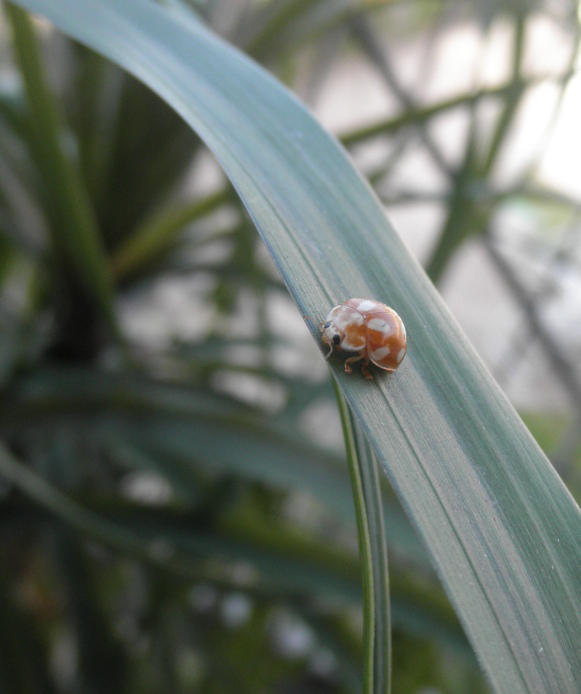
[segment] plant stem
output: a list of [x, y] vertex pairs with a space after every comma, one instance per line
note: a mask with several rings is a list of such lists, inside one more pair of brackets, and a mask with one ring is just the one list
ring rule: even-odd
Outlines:
[[363, 590], [363, 618], [364, 694], [388, 694], [391, 690], [391, 635], [387, 555], [381, 499], [378, 465], [375, 458], [352, 416], [334, 378], [333, 383], [341, 419], [353, 494], [358, 534]]

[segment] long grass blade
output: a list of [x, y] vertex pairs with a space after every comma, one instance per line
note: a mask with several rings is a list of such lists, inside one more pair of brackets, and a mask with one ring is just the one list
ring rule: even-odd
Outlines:
[[290, 93], [254, 63], [198, 24], [180, 22], [158, 5], [140, 0], [78, 0], [72, 4], [49, 0], [18, 0], [17, 4], [43, 14], [68, 33], [118, 63], [151, 87], [178, 111], [214, 152], [245, 204], [316, 339], [319, 324], [330, 307], [351, 296], [368, 296], [389, 302], [402, 316], [409, 330], [408, 358], [395, 376], [376, 375], [373, 383], [341, 374], [340, 364], [333, 365], [341, 389], [424, 541], [493, 687], [501, 692], [576, 692], [581, 668], [578, 578], [581, 567], [578, 542], [581, 518], [577, 505], [477, 356], [422, 271], [387, 223], [383, 209], [341, 150]]
[[66, 269], [91, 296], [111, 325], [115, 327], [112, 281], [87, 192], [78, 171], [64, 149], [64, 129], [54, 96], [47, 84], [37, 40], [28, 15], [20, 9], [8, 3], [6, 7], [12, 30], [15, 49], [20, 65], [30, 113], [31, 125], [30, 148], [37, 160], [49, 198], [48, 204], [51, 215], [51, 225], [54, 249]]
[[[63, 492], [22, 463], [0, 444], [0, 475], [29, 498], [36, 507], [13, 508], [13, 518], [46, 522], [47, 518], [60, 521], [70, 530], [100, 543], [105, 547], [187, 579], [202, 580], [212, 575], [219, 585], [225, 575], [200, 566], [200, 559], [230, 563], [241, 560], [251, 563], [259, 575], [259, 580], [251, 579], [244, 588], [275, 598], [283, 597], [306, 608], [305, 595], [324, 602], [332, 599], [348, 605], [359, 605], [361, 594], [356, 562], [351, 554], [309, 537], [283, 523], [265, 523], [263, 517], [242, 513], [230, 514], [209, 524], [204, 516], [198, 517], [191, 512], [126, 503], [104, 504], [85, 498], [81, 500]], [[395, 604], [399, 627], [421, 634], [437, 634], [438, 640], [464, 659], [469, 660], [469, 651], [460, 628], [446, 609], [442, 609], [434, 595], [410, 584], [403, 573]]]
[[342, 426], [351, 481], [358, 532], [363, 591], [364, 694], [377, 694], [391, 691], [391, 635], [387, 555], [381, 499], [378, 465], [346, 403], [337, 383], [333, 380]]

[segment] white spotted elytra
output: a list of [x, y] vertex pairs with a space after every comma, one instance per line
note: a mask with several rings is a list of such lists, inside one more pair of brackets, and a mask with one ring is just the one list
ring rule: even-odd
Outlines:
[[406, 354], [407, 340], [405, 327], [399, 315], [393, 309], [382, 303], [374, 300], [357, 298], [352, 298], [330, 310], [321, 328], [322, 340], [330, 349], [325, 357], [329, 358], [334, 348], [356, 353], [345, 360], [345, 373], [352, 373], [351, 364], [362, 360], [362, 373], [367, 378], [372, 378], [366, 366], [370, 361], [379, 368], [389, 372], [396, 371]]

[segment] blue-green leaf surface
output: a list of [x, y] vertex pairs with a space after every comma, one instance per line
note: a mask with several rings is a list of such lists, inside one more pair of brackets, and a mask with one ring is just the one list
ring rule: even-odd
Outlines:
[[394, 376], [376, 373], [374, 383], [343, 375], [338, 361], [335, 365], [339, 384], [424, 541], [493, 687], [505, 693], [578, 692], [581, 667], [579, 649], [579, 538], [581, 526], [579, 510], [559, 478], [472, 349], [422, 271], [390, 227], [378, 202], [335, 141], [328, 136], [293, 96], [264, 71], [194, 21], [188, 22], [145, 0], [18, 0], [17, 4], [45, 15], [64, 31], [123, 66], [156, 91], [186, 119], [214, 152], [245, 204], [313, 333], [329, 307], [352, 295], [373, 297], [391, 304], [405, 320], [409, 336], [408, 358]]

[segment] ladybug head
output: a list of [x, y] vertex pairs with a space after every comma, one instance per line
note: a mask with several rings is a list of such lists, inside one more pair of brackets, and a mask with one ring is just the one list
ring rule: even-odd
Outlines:
[[329, 351], [325, 358], [329, 358], [333, 350], [333, 347], [339, 346], [343, 338], [343, 336], [333, 321], [326, 321], [321, 328], [323, 343], [329, 346]]

